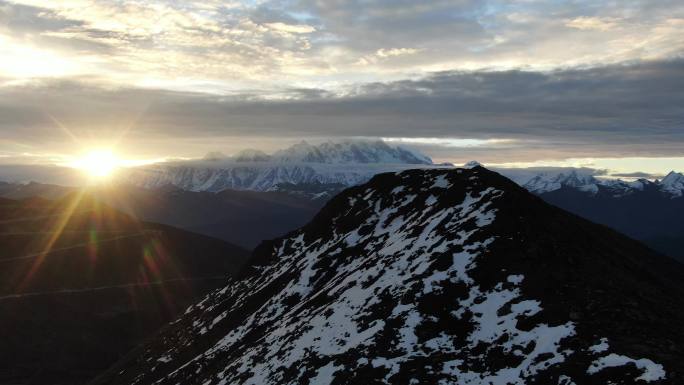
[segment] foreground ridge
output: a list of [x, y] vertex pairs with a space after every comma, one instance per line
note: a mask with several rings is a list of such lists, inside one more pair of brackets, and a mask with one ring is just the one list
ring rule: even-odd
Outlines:
[[441, 170], [413, 170], [376, 176], [367, 184], [346, 190], [330, 202], [309, 225], [282, 238], [259, 246], [245, 275], [188, 309], [184, 316], [95, 382], [101, 384], [363, 384], [588, 384], [677, 383], [683, 368], [681, 361], [683, 334], [676, 326], [684, 321], [681, 309], [684, 277], [682, 266], [656, 254], [630, 239], [550, 206], [497, 174], [478, 166], [471, 169]]

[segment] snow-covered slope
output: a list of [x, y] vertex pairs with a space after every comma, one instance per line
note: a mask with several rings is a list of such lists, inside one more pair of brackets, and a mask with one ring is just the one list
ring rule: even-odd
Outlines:
[[[262, 244], [244, 275], [187, 310], [184, 316], [99, 379], [96, 384], [489, 384], [628, 384], [644, 382], [678, 383], [684, 334], [675, 325], [684, 320], [681, 310], [684, 275], [683, 269], [622, 236], [551, 207], [503, 177], [480, 167], [452, 170], [413, 170], [376, 176], [367, 184], [351, 188], [331, 200], [310, 224], [284, 238]], [[667, 317], [650, 316], [660, 311], [669, 312]], [[631, 293], [638, 286], [639, 296]]]
[[145, 188], [154, 188], [170, 185], [189, 191], [207, 191], [216, 192], [228, 189], [266, 191], [277, 190], [279, 185], [324, 184], [351, 186], [365, 182], [377, 173], [420, 167], [446, 167], [433, 164], [430, 158], [411, 150], [399, 147], [392, 147], [381, 141], [373, 142], [354, 142], [331, 143], [327, 142], [316, 146], [302, 142], [270, 155], [257, 150], [245, 150], [232, 157], [224, 158], [214, 155], [202, 160], [159, 164], [131, 169], [122, 175], [126, 182]]

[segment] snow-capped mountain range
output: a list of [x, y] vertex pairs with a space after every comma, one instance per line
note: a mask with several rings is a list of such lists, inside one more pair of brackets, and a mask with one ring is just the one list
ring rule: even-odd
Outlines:
[[575, 170], [567, 172], [549, 173], [540, 173], [522, 185], [524, 188], [536, 194], [543, 194], [566, 188], [572, 189], [592, 194], [606, 194], [615, 197], [620, 197], [644, 191], [657, 191], [672, 198], [680, 198], [684, 193], [684, 175], [673, 171], [661, 180], [652, 181], [645, 179], [640, 179], [633, 181], [625, 181], [618, 179], [606, 179], [598, 178], [591, 174]]
[[301, 142], [270, 155], [258, 150], [245, 150], [231, 157], [224, 156], [219, 153], [211, 153], [203, 160], [165, 163], [131, 169], [123, 175], [126, 181], [135, 185], [146, 188], [155, 188], [167, 185], [173, 185], [184, 190], [217, 192], [227, 189], [265, 191], [278, 190], [279, 185], [288, 184], [299, 185], [306, 184], [339, 185], [350, 186], [362, 183], [370, 179], [373, 175], [383, 172], [425, 167], [447, 167], [443, 165], [435, 165], [430, 158], [415, 151], [401, 147], [391, 146], [382, 141], [368, 142], [356, 141], [337, 143], [328, 142], [317, 145]]
[[549, 203], [597, 223], [608, 226], [620, 232], [643, 242], [651, 248], [676, 259], [684, 262], [684, 228], [681, 224], [684, 213], [684, 177], [681, 173], [671, 172], [660, 180], [652, 180], [641, 179], [633, 181], [609, 180], [599, 178], [578, 170], [568, 172], [538, 175], [523, 186], [533, 192]]
[[684, 280], [684, 268], [625, 237], [546, 204], [512, 182], [477, 165], [471, 169], [415, 170], [382, 174], [333, 198], [308, 225], [279, 239], [263, 243], [252, 255], [250, 267], [238, 278], [187, 310], [186, 314], [95, 381], [99, 385], [160, 384], [292, 384], [315, 385], [342, 384], [443, 384], [476, 385], [681, 383], [684, 366], [681, 360]]
[[[226, 156], [218, 152], [212, 152], [200, 160], [163, 163], [131, 169], [123, 174], [125, 181], [143, 188], [155, 188], [172, 185], [183, 190], [217, 192], [228, 189], [241, 190], [268, 191], [280, 190], [282, 186], [329, 185], [330, 193], [338, 192], [341, 186], [351, 186], [363, 183], [378, 173], [397, 171], [413, 168], [454, 168], [452, 164], [435, 164], [429, 157], [410, 149], [390, 145], [382, 141], [351, 141], [336, 143], [330, 142], [314, 145], [304, 141], [271, 154], [267, 154], [259, 150], [244, 150], [232, 156]], [[646, 190], [655, 190], [674, 199], [684, 196], [684, 175], [673, 171], [661, 180], [652, 181], [645, 179], [630, 181], [615, 179], [597, 178], [591, 170], [575, 169], [564, 169], [560, 171], [544, 171], [522, 180], [514, 175], [515, 169], [495, 168], [494, 170], [513, 179], [528, 190], [536, 194], [542, 194], [568, 187], [589, 194], [608, 194], [615, 197], [623, 196]], [[477, 161], [470, 161], [464, 167], [469, 168], [480, 165]]]

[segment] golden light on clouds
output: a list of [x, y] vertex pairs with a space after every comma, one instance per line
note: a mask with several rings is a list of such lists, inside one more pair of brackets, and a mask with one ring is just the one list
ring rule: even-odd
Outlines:
[[[5, 5], [7, 17], [14, 21], [4, 28], [0, 24], [0, 77], [48, 77], [91, 76], [135, 86], [145, 86], [151, 77], [166, 87], [198, 89], [193, 84], [218, 84], [227, 90], [295, 86], [326, 80], [326, 86], [363, 79], [390, 80], [401, 74], [414, 76], [429, 71], [527, 68], [550, 69], [572, 65], [593, 65], [597, 63], [669, 57], [683, 49], [684, 20], [676, 8], [669, 12], [638, 2], [620, 7], [598, 6], [590, 16], [582, 8], [561, 7], [554, 13], [553, 6], [521, 2], [501, 7], [502, 14], [480, 14], [478, 6], [449, 5], [445, 2], [401, 5], [372, 5], [356, 6], [339, 2], [309, 4], [305, 11], [299, 7], [247, 1], [193, 1], [177, 2], [164, 0], [130, 1], [67, 0], [62, 1], [16, 0]], [[437, 17], [444, 14], [462, 15], [453, 19]]]
[[565, 25], [572, 28], [583, 30], [590, 30], [607, 31], [615, 28], [620, 25], [620, 20], [616, 18], [608, 18], [590, 17], [582, 16], [567, 21]]
[[84, 68], [74, 60], [49, 50], [30, 46], [13, 43], [5, 37], [0, 36], [0, 72], [4, 76], [16, 78], [53, 77], [61, 77], [80, 74]]

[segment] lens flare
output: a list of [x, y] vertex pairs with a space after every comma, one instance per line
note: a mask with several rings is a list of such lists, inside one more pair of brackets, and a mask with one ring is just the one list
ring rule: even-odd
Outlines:
[[72, 162], [71, 166], [78, 169], [82, 170], [90, 176], [94, 178], [100, 179], [109, 177], [114, 171], [122, 165], [122, 160], [117, 157], [114, 153], [108, 150], [93, 150]]

